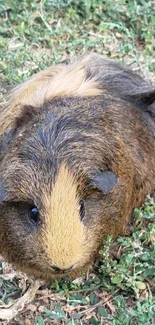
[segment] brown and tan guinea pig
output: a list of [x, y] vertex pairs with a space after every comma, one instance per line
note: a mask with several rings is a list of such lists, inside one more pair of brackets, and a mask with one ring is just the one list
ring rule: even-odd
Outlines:
[[115, 62], [106, 60], [100, 55], [92, 53], [73, 60], [69, 60], [47, 69], [35, 75], [14, 90], [6, 107], [0, 113], [0, 253], [20, 269], [31, 275], [48, 280], [57, 277], [68, 276], [76, 276], [81, 270], [85, 270], [94, 260], [104, 240], [109, 233], [114, 238], [126, 231], [130, 217], [135, 207], [139, 207], [145, 198], [155, 187], [155, 91], [139, 76], [135, 74], [126, 67], [122, 66]]

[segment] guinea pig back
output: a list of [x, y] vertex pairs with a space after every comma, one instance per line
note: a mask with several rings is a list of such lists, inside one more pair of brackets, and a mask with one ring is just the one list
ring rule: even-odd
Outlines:
[[57, 277], [68, 276], [76, 276], [81, 270], [85, 270], [93, 262], [107, 235], [112, 235], [114, 239], [120, 234], [124, 234], [128, 225], [133, 210], [141, 205], [145, 198], [155, 187], [155, 91], [147, 82], [127, 68], [112, 61], [106, 60], [100, 55], [92, 53], [48, 68], [33, 76], [14, 90], [6, 106], [0, 113], [0, 253], [20, 269], [31, 275], [48, 280]]

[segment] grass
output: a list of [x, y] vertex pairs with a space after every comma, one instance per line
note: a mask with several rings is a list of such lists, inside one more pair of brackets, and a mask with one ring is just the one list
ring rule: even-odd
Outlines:
[[[10, 85], [18, 83], [26, 79], [31, 75], [49, 65], [59, 61], [69, 55], [73, 55], [92, 50], [114, 59], [127, 62], [154, 84], [155, 60], [154, 54], [155, 48], [155, 1], [137, 0], [126, 1], [122, 0], [102, 0], [56, 0], [41, 1], [33, 0], [0, 0], [0, 78], [3, 80], [1, 84], [1, 99], [5, 98], [6, 88]], [[118, 238], [117, 242], [113, 243], [112, 238], [108, 238], [101, 253], [103, 259], [97, 260], [87, 279], [83, 276], [75, 281], [63, 280], [55, 281], [47, 287], [43, 286], [38, 292], [35, 300], [28, 306], [13, 320], [8, 324], [13, 325], [75, 324], [134, 325], [155, 325], [155, 202], [149, 197], [141, 209], [135, 211], [132, 222], [133, 232], [131, 236]], [[1, 304], [8, 304], [12, 300], [17, 299], [24, 291], [27, 284], [26, 279], [17, 273], [14, 278], [6, 278], [7, 273], [13, 272], [6, 262], [0, 262], [0, 296]]]
[[155, 31], [155, 6], [154, 1], [139, 0], [139, 1], [132, 0], [128, 1], [122, 0], [116, 0], [115, 3], [111, 0], [102, 1], [98, 0], [88, 0], [90, 1], [77, 0], [55, 1], [51, 0], [45, 1], [29, 0], [25, 1], [15, 0], [0, 0], [0, 16], [2, 23], [0, 26], [1, 71], [3, 72], [5, 80], [9, 83], [16, 83], [24, 80], [33, 73], [52, 63], [57, 62], [67, 55], [72, 55], [94, 49], [98, 52], [106, 55], [110, 57], [123, 60], [127, 57], [130, 62], [135, 63], [143, 69], [144, 65], [146, 71], [152, 73], [155, 71], [155, 57], [153, 60], [153, 55], [155, 48], [154, 29]]

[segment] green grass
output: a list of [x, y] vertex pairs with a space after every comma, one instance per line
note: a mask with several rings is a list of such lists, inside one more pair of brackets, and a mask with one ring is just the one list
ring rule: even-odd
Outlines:
[[[24, 80], [34, 73], [66, 57], [92, 50], [118, 60], [130, 63], [138, 72], [143, 74], [154, 83], [155, 61], [154, 53], [155, 49], [155, 1], [137, 0], [126, 1], [122, 0], [89, 0], [85, 1], [79, 0], [51, 0], [45, 1], [29, 0], [25, 1], [15, 0], [0, 0], [0, 76], [3, 80], [1, 92], [5, 98], [5, 88]], [[82, 277], [76, 281], [63, 280], [55, 281], [49, 285], [48, 290], [44, 286], [42, 290], [45, 294], [37, 296], [33, 303], [36, 307], [36, 311], [29, 310], [22, 313], [9, 324], [16, 325], [26, 324], [25, 320], [30, 319], [31, 324], [41, 325], [48, 324], [90, 324], [95, 325], [99, 324], [110, 325], [155, 325], [155, 202], [149, 197], [141, 209], [136, 210], [132, 221], [133, 225], [133, 234], [129, 237], [121, 237], [114, 244], [110, 236], [104, 244], [104, 248], [101, 252], [103, 258], [96, 262], [88, 278]], [[21, 281], [18, 275], [12, 280], [0, 278], [0, 295], [1, 303], [8, 303], [21, 295], [22, 291]], [[4, 261], [0, 266], [0, 275], [4, 272]], [[44, 299], [48, 291], [49, 297]]]
[[98, 0], [81, 1], [83, 0], [67, 1], [55, 1], [51, 0], [45, 1], [29, 0], [25, 1], [15, 0], [0, 0], [0, 16], [1, 20], [0, 29], [0, 48], [1, 70], [3, 72], [5, 80], [10, 83], [16, 83], [27, 78], [28, 76], [37, 71], [52, 63], [58, 62], [62, 58], [68, 54], [72, 55], [90, 50], [94, 50], [110, 57], [123, 60], [127, 55], [130, 60], [143, 68], [144, 64], [146, 71], [155, 72], [155, 57], [153, 60], [153, 55], [155, 48], [155, 40], [154, 36], [155, 24], [155, 6], [154, 1], [149, 1], [143, 0], [137, 1], [133, 0], [127, 1], [117, 0], [114, 2], [111, 0], [102, 1]]

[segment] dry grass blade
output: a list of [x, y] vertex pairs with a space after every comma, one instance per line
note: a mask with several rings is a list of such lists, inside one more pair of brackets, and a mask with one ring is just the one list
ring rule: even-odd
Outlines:
[[37, 279], [36, 281], [33, 281], [28, 289], [24, 295], [15, 302], [11, 307], [7, 308], [6, 307], [0, 308], [0, 318], [1, 320], [5, 320], [9, 321], [16, 317], [19, 312], [20, 311], [24, 308], [26, 304], [30, 303], [34, 298], [37, 291], [40, 285], [40, 283]]

